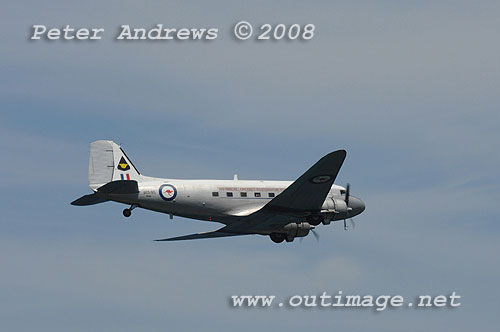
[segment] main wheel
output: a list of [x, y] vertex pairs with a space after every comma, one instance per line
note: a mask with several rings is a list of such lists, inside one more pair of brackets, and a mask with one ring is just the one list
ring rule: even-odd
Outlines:
[[124, 209], [123, 211], [123, 215], [126, 217], [130, 217], [132, 212], [131, 211], [131, 210], [127, 208], [128, 209]]
[[271, 233], [270, 236], [271, 240], [276, 243], [280, 243], [284, 241], [286, 237], [287, 236], [283, 233]]
[[306, 219], [308, 223], [314, 226], [318, 226], [324, 219], [324, 217], [320, 215], [311, 215], [306, 218]]

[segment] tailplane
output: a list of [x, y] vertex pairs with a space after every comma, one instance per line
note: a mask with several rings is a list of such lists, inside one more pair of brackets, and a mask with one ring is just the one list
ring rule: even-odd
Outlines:
[[100, 197], [98, 194], [94, 193], [93, 194], [85, 195], [76, 200], [72, 202], [71, 201], [71, 205], [80, 206], [85, 206], [98, 204], [107, 201], [107, 199]]

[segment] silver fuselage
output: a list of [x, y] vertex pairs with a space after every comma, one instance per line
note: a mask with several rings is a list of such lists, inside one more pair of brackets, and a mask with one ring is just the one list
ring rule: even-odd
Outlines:
[[[146, 209], [183, 217], [201, 220], [220, 222], [224, 224], [229, 224], [260, 209], [290, 185], [291, 181], [236, 180], [186, 180], [157, 178], [142, 176], [138, 182], [139, 193], [126, 195], [107, 195], [106, 198], [118, 202], [137, 206]], [[321, 212], [331, 220], [339, 220], [344, 219], [348, 216], [338, 212], [333, 214], [332, 205], [327, 203], [334, 200], [339, 201], [343, 200], [342, 194], [346, 188], [333, 184], [326, 198]], [[351, 196], [352, 201], [358, 199]], [[351, 213], [351, 217], [358, 213]]]

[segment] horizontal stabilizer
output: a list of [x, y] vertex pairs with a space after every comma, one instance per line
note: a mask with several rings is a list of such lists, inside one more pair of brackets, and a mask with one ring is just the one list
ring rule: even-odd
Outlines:
[[107, 201], [106, 199], [100, 198], [97, 194], [93, 194], [85, 195], [76, 200], [72, 202], [71, 201], [71, 205], [80, 206], [85, 206], [97, 204], [102, 203]]
[[248, 235], [250, 234], [242, 233], [230, 233], [222, 231], [224, 228], [215, 231], [200, 233], [198, 233], [181, 236], [163, 239], [159, 239], [154, 241], [174, 241], [187, 240], [200, 239], [213, 238], [224, 237], [233, 236]]
[[133, 180], [115, 180], [117, 181], [112, 181], [98, 188], [97, 191], [101, 193], [108, 194], [135, 194], [139, 192], [138, 185], [137, 181]]

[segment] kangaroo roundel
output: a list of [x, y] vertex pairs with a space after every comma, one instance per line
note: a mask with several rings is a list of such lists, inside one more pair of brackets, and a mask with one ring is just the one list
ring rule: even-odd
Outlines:
[[159, 194], [162, 199], [166, 201], [171, 201], [176, 198], [177, 194], [177, 189], [172, 185], [168, 184], [164, 184], [160, 186], [159, 190]]

